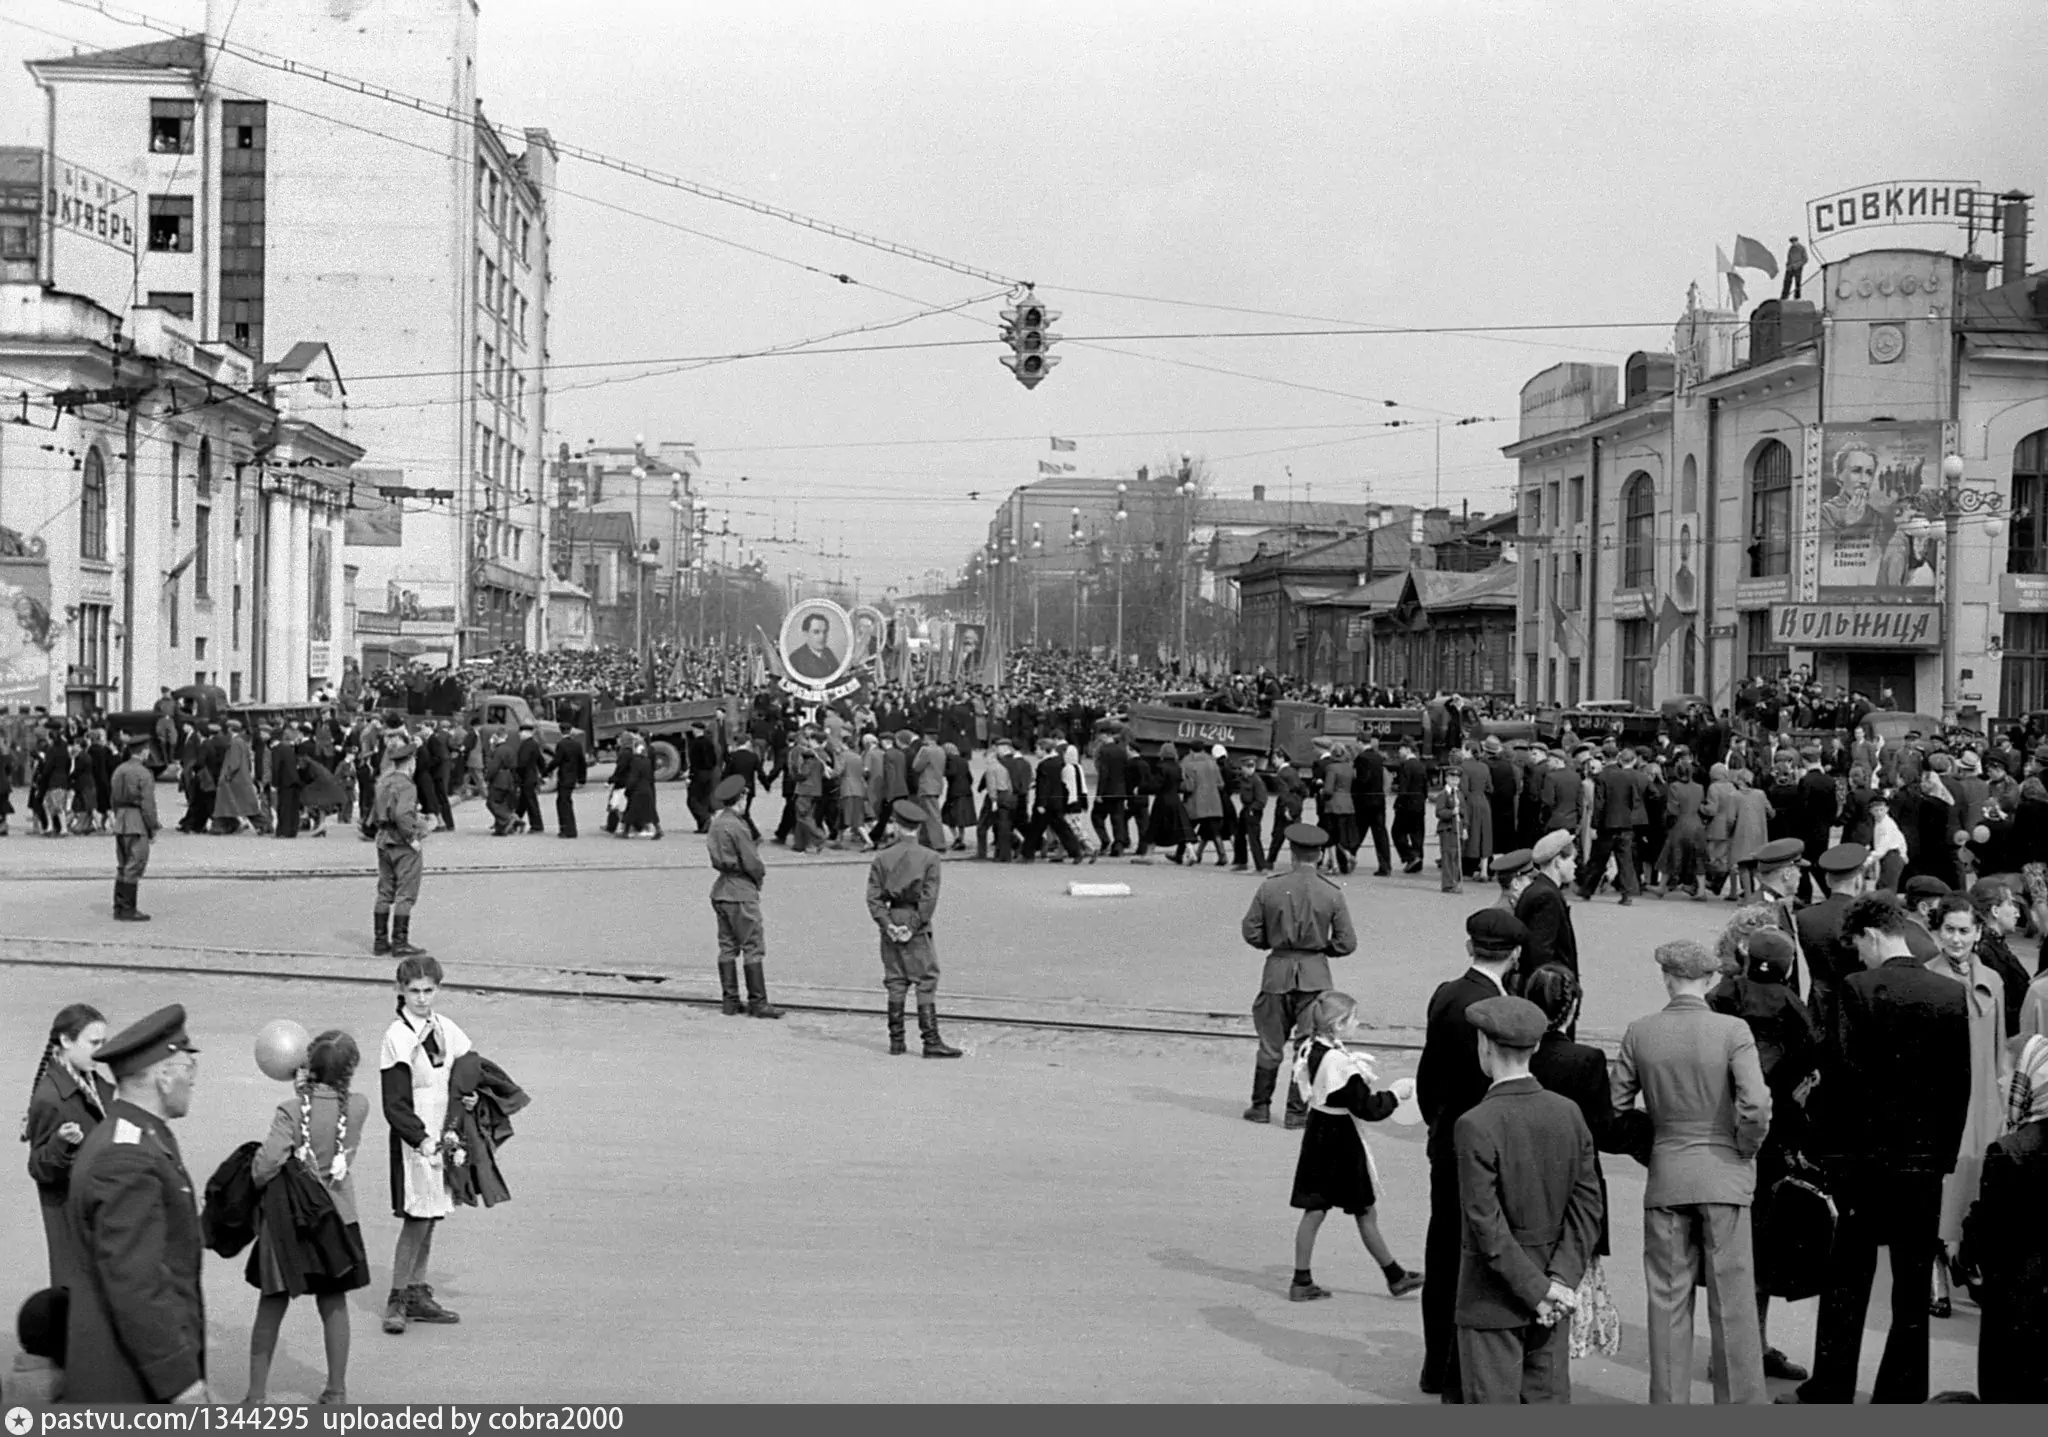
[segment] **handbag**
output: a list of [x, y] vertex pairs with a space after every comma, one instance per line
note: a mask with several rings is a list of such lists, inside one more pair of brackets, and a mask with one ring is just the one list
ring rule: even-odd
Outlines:
[[1596, 1351], [1607, 1357], [1615, 1356], [1620, 1352], [1622, 1326], [1620, 1314], [1612, 1299], [1605, 1277], [1603, 1260], [1596, 1256], [1587, 1268], [1577, 1292], [1577, 1304], [1570, 1315], [1569, 1354], [1574, 1359], [1583, 1358]]
[[607, 811], [616, 814], [623, 814], [627, 808], [627, 798], [625, 788], [612, 788], [607, 801]]
[[1819, 1294], [1825, 1286], [1826, 1270], [1838, 1221], [1838, 1211], [1832, 1198], [1819, 1184], [1819, 1172], [1805, 1167], [1800, 1172], [1780, 1178], [1773, 1187], [1769, 1219], [1761, 1236], [1758, 1267], [1769, 1276], [1768, 1295], [1793, 1302]]

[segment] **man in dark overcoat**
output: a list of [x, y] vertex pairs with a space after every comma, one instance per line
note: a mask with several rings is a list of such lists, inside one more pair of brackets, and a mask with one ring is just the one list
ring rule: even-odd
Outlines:
[[580, 734], [572, 729], [564, 733], [549, 760], [550, 770], [556, 777], [556, 795], [557, 831], [562, 838], [574, 840], [579, 836], [574, 802], [575, 791], [588, 779], [588, 760]]
[[64, 1396], [74, 1403], [206, 1403], [206, 1327], [201, 1276], [202, 1236], [196, 1192], [169, 1124], [189, 1112], [198, 1050], [185, 1034], [185, 1009], [171, 1004], [109, 1039], [97, 1056], [115, 1075], [119, 1090], [104, 1119], [80, 1144], [73, 1160], [65, 1217], [73, 1247], [81, 1256], [81, 1275], [70, 1291]]
[[517, 784], [517, 806], [530, 834], [539, 835], [545, 832], [538, 794], [542, 777], [544, 754], [531, 722], [520, 724], [519, 735], [512, 762]]
[[1527, 928], [1527, 940], [1510, 986], [1519, 992], [1523, 981], [1538, 968], [1553, 963], [1568, 968], [1575, 976], [1580, 972], [1575, 930], [1564, 890], [1572, 883], [1576, 868], [1576, 842], [1572, 835], [1555, 829], [1540, 838], [1531, 853], [1535, 874], [1516, 901], [1513, 914]]

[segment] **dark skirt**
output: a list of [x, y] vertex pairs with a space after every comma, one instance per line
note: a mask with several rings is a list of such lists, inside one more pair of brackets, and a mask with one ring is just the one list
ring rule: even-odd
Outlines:
[[628, 800], [623, 822], [631, 830], [658, 826], [660, 822], [656, 804], [655, 790], [652, 783], [629, 785], [626, 790]]
[[260, 1227], [245, 1268], [245, 1280], [265, 1296], [327, 1295], [345, 1293], [369, 1286], [370, 1267], [358, 1223], [342, 1223], [337, 1215], [322, 1223], [311, 1240], [294, 1237], [295, 1254], [281, 1254], [273, 1241], [268, 1223]]
[[1161, 794], [1154, 800], [1144, 838], [1149, 845], [1156, 847], [1178, 846], [1188, 841], [1191, 836], [1189, 824], [1180, 797], [1176, 794]]
[[1336, 1208], [1355, 1215], [1372, 1211], [1376, 1198], [1367, 1156], [1354, 1119], [1348, 1114], [1330, 1114], [1311, 1108], [1307, 1118], [1290, 1201], [1292, 1208], [1314, 1211]]

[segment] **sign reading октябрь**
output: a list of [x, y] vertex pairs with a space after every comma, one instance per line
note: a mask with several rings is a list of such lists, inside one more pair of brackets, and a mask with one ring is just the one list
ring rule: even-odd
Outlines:
[[1938, 648], [1941, 640], [1940, 608], [1936, 605], [1782, 603], [1771, 606], [1771, 638], [1774, 643], [1803, 647], [1856, 647], [1922, 649]]

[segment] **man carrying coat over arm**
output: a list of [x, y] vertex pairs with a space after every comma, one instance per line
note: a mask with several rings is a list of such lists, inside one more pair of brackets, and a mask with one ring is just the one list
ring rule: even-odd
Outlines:
[[1548, 1026], [1541, 1009], [1519, 997], [1498, 996], [1469, 1005], [1465, 1017], [1477, 1036], [1480, 1063], [1492, 1082], [1484, 1098], [1457, 1120], [1454, 1137], [1463, 1223], [1456, 1307], [1457, 1344], [1463, 1396], [1466, 1403], [1569, 1403], [1569, 1314], [1599, 1238], [1602, 1210], [1593, 1139], [1575, 1101], [1544, 1090], [1529, 1073], [1530, 1058]]

